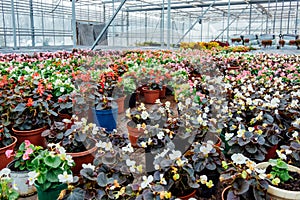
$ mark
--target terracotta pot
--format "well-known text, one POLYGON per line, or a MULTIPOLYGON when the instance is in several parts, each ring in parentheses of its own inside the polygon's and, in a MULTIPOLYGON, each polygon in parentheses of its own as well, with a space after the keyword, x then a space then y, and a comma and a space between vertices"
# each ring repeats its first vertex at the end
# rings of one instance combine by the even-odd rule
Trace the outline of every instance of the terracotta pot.
POLYGON ((162 89, 159 91, 159 98, 166 98, 166 85, 163 85, 162 89))
MULTIPOLYGON (((268 187, 267 193, 270 195, 271 199, 278 200, 295 200, 300 199, 300 191, 290 191, 278 188, 270 184, 268 187)), ((256 167, 261 169, 265 169, 271 164, 267 162, 261 162, 263 163, 258 163, 256 167)), ((300 173, 300 168, 290 165, 288 165, 288 170, 292 172, 296 172, 300 173)))
POLYGON ((140 136, 144 134, 144 129, 141 128, 140 131, 138 128, 134 127, 133 127, 129 124, 132 122, 128 122, 127 125, 129 139, 131 143, 132 146, 134 147, 138 147, 137 145, 137 141, 140 136))
POLYGON ((150 90, 147 88, 143 88, 144 98, 145 103, 152 104, 154 104, 159 97, 160 90, 150 90))
POLYGON ((15 147, 17 142, 17 138, 13 136, 12 135, 13 141, 13 143, 5 147, 0 148, 0 170, 4 168, 11 162, 12 162, 13 158, 14 157, 8 158, 6 157, 5 152, 8 150, 14 150, 15 147))
MULTIPOLYGON (((197 190, 194 190, 193 192, 187 195, 182 197, 178 197, 179 199, 184 200, 188 200, 193 197, 195 197, 196 193, 197 190)), ((180 189, 179 187, 178 189, 180 189)))
MULTIPOLYGON (((97 149, 96 145, 93 146, 93 147, 88 150, 82 152, 72 153, 67 153, 67 155, 71 155, 76 165, 72 168, 72 171, 74 175, 79 175, 82 168, 82 164, 84 164, 93 163, 94 157, 94 153, 95 153, 97 149)), ((94 143, 96 144, 96 142, 94 139, 94 143)))
POLYGON ((18 146, 26 140, 28 140, 33 144, 39 146, 46 147, 45 143, 45 139, 41 136, 41 134, 47 127, 45 126, 43 127, 38 129, 25 131, 17 130, 13 128, 12 127, 12 132, 13 130, 15 136, 16 136, 18 140, 17 142, 17 146, 18 146))
POLYGON ((221 193, 222 200, 227 200, 226 196, 228 191, 231 187, 232 186, 227 186, 227 187, 223 189, 222 194, 221 193))
POLYGON ((228 67, 226 68, 228 72, 229 71, 234 70, 234 71, 238 71, 240 68, 241 67, 233 66, 232 67, 228 67))
POLYGON ((118 112, 119 114, 124 112, 124 103, 126 96, 122 97, 121 97, 115 100, 118 106, 118 112))

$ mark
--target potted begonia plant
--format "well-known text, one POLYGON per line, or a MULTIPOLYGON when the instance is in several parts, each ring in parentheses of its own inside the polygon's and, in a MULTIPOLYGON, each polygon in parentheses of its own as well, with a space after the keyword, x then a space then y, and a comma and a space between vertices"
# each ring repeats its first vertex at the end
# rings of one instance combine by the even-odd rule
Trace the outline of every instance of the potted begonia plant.
POLYGON ((97 149, 96 144, 96 140, 92 138, 96 135, 103 130, 96 126, 96 124, 88 123, 84 117, 79 120, 76 116, 70 119, 65 119, 61 122, 54 122, 51 127, 43 132, 42 135, 46 140, 48 144, 53 143, 59 144, 65 148, 67 154, 72 156, 76 164, 76 166, 72 168, 73 173, 78 176, 83 163, 89 163, 93 161, 94 155, 93 155, 97 149))
POLYGON ((58 144, 50 143, 47 149, 41 151, 31 162, 32 166, 31 171, 27 173, 29 177, 28 180, 30 185, 34 185, 37 190, 39 200, 40 199, 50 200, 57 199, 61 191, 62 190, 67 188, 67 184, 73 181, 73 175, 71 169, 75 164, 71 156, 66 154, 66 150, 58 144))
POLYGON ((11 174, 10 175, 13 181, 17 183, 18 187, 17 192, 18 190, 19 195, 24 197, 29 196, 35 193, 37 189, 33 186, 28 184, 28 172, 32 170, 33 168, 32 160, 40 154, 44 147, 32 145, 29 140, 25 140, 19 147, 17 151, 9 150, 7 150, 5 154, 7 158, 13 158, 13 161, 8 164, 7 167, 11 170, 11 174))

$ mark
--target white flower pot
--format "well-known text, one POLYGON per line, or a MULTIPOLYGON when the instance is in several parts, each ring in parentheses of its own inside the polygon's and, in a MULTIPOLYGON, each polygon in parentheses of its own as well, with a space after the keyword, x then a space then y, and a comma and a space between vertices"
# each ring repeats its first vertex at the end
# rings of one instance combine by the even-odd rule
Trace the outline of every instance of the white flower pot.
POLYGON ((32 185, 32 186, 28 184, 28 171, 17 171, 13 170, 13 166, 14 162, 10 162, 7 167, 11 169, 10 177, 12 178, 12 183, 15 184, 16 184, 17 190, 20 196, 23 197, 30 196, 36 193, 36 190, 35 186, 32 185))
MULTIPOLYGON (((270 184, 267 191, 271 198, 273 200, 300 200, 300 191, 290 191, 278 188, 271 185, 270 184)), ((256 165, 257 168, 263 169, 267 168, 271 164, 267 162, 263 162, 256 165)), ((288 165, 288 170, 292 172, 296 172, 300 173, 300 168, 290 165, 288 165)))

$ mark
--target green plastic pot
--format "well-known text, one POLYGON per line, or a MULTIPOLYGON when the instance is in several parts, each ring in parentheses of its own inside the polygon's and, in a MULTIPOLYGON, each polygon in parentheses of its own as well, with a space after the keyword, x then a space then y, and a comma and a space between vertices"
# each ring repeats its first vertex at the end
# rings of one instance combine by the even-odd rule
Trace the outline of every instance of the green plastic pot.
POLYGON ((61 184, 54 188, 51 188, 45 191, 42 191, 39 185, 35 184, 34 184, 37 190, 38 198, 40 200, 56 200, 59 196, 60 192, 65 189, 67 189, 67 185, 68 184, 64 183, 62 184, 61 184))

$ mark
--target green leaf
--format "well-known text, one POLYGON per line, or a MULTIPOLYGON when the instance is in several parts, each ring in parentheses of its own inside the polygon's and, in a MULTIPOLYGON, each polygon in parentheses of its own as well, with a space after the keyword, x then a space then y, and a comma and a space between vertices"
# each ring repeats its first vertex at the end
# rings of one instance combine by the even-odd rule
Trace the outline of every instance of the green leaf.
POLYGON ((44 161, 45 161, 45 164, 52 168, 56 168, 59 167, 60 163, 61 165, 62 160, 58 157, 47 156, 44 161))
POLYGON ((104 187, 106 186, 108 182, 106 174, 105 175, 102 171, 98 176, 97 178, 97 182, 99 186, 104 187))
POLYGON ((67 198, 67 200, 80 200, 85 199, 85 197, 86 191, 80 188, 75 188, 69 195, 67 198))
POLYGON ((52 171, 54 170, 51 170, 47 172, 46 177, 48 181, 53 182, 59 182, 57 175, 52 171))
POLYGON ((26 104, 25 103, 21 103, 19 104, 15 107, 14 112, 23 112, 25 110, 26 106, 26 104))

